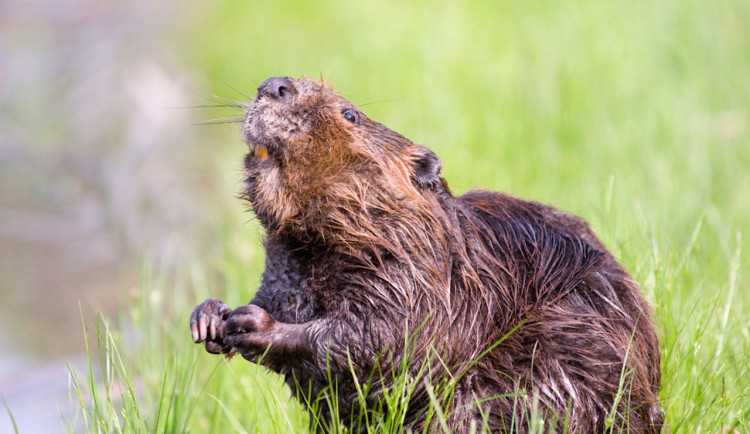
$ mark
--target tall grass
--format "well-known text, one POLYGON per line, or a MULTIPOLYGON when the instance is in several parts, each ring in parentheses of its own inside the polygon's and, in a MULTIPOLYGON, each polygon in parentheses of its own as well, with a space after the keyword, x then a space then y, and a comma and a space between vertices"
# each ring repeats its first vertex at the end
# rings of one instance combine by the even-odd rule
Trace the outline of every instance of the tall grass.
MULTIPOLYGON (((475 186, 496 189, 549 203, 584 217, 640 283, 655 312, 662 354, 662 405, 670 432, 750 431, 750 303, 748 255, 742 251, 750 229, 750 5, 741 0, 592 1, 478 2, 303 2, 292 0, 257 2, 226 0, 203 5, 185 27, 183 58, 205 71, 217 96, 246 102, 257 84, 271 75, 322 76, 375 119, 436 151, 443 159, 443 173, 457 194, 475 186)), ((131 309, 115 327, 99 321, 98 338, 90 341, 91 354, 100 354, 102 377, 78 375, 72 395, 83 403, 80 419, 92 431, 119 431, 296 432, 307 428, 308 417, 278 377, 240 359, 226 363, 191 344, 186 323, 189 308, 208 296, 218 296, 233 306, 246 303, 257 285, 263 261, 258 228, 230 197, 239 191, 242 148, 235 130, 218 128, 209 152, 220 160, 217 176, 223 178, 228 203, 217 226, 215 248, 169 280, 155 271, 146 274, 132 296, 131 309)), ((374 431, 393 432, 399 421, 373 423, 366 421, 374 431)), ((389 398, 398 401, 408 395, 408 381, 389 398)), ((441 403, 441 391, 433 391, 435 403, 441 403)), ((440 420, 440 404, 431 409, 440 420)))

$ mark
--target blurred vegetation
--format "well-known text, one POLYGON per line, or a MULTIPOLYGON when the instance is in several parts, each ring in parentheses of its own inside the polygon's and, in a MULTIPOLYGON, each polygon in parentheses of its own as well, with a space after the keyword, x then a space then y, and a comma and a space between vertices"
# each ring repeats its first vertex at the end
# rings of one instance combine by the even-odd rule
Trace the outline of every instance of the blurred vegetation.
MULTIPOLYGON (((543 201, 586 218, 639 282, 656 313, 662 349, 663 406, 671 432, 750 430, 750 322, 750 270, 743 242, 750 234, 750 3, 740 0, 647 2, 643 1, 435 2, 371 2, 295 1, 255 2, 224 0, 194 8, 178 42, 181 60, 204 72, 216 103, 248 102, 261 80, 277 75, 322 77, 376 120, 435 151, 443 158, 443 174, 457 194, 476 187, 503 190, 525 198, 543 201)), ((232 305, 247 303, 257 285, 263 261, 259 230, 240 201, 227 202, 226 215, 217 223, 211 258, 188 267, 182 285, 162 284, 154 277, 143 279, 137 298, 162 297, 152 311, 159 312, 166 298, 175 318, 151 318, 146 332, 160 343, 145 345, 149 360, 123 365, 124 377, 145 378, 139 417, 152 418, 165 401, 155 398, 168 375, 191 379, 180 383, 179 397, 195 402, 180 420, 199 431, 291 432, 306 427, 306 417, 277 377, 241 360, 226 366, 190 344, 186 312, 206 296, 219 296, 232 305), (174 361, 165 374, 161 357, 174 361), (212 284, 208 275, 219 275, 219 285, 212 284)), ((210 153, 218 158, 217 176, 228 193, 240 192, 242 144, 236 127, 211 127, 210 153)), ((205 119, 242 117, 236 109, 205 109, 205 119)), ((143 324, 143 310, 135 302, 133 324, 143 324)))

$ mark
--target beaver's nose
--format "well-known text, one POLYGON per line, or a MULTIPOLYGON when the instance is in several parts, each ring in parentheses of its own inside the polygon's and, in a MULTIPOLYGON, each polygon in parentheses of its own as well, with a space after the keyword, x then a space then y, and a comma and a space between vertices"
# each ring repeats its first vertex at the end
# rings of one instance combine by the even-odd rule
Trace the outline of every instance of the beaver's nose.
POLYGON ((273 77, 264 81, 258 88, 258 96, 264 96, 283 101, 290 99, 297 94, 297 91, 293 84, 293 80, 288 77, 273 77))

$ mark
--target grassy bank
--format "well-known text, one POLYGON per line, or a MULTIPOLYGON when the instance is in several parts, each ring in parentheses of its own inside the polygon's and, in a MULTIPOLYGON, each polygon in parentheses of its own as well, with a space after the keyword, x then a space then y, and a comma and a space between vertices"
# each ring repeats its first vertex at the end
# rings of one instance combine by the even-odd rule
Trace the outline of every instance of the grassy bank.
MULTIPOLYGON (((727 429, 750 430, 750 301, 747 241, 750 231, 750 4, 743 1, 594 2, 473 2, 471 7, 450 2, 360 3, 278 1, 257 3, 228 0, 205 6, 186 27, 183 59, 204 71, 216 96, 243 101, 265 77, 280 75, 326 77, 343 94, 375 119, 436 151, 443 158, 443 173, 456 193, 482 186, 549 203, 584 217, 640 283, 654 308, 661 341, 663 385, 661 395, 670 432, 720 432, 727 429)), ((257 227, 231 196, 239 191, 243 147, 234 128, 216 128, 216 140, 206 150, 223 161, 216 174, 224 180, 227 207, 217 228, 215 248, 176 274, 146 271, 121 322, 102 329, 105 381, 89 380, 81 372, 78 390, 86 402, 94 389, 98 398, 81 413, 93 431, 122 431, 295 432, 307 428, 307 417, 278 377, 239 359, 226 364, 191 343, 187 326, 188 310, 208 296, 217 296, 233 306, 247 303, 258 283, 263 256, 257 227)), ((95 326, 89 323, 91 352, 97 353, 95 326)), ((207 113, 205 118, 238 116, 230 110, 207 113)))

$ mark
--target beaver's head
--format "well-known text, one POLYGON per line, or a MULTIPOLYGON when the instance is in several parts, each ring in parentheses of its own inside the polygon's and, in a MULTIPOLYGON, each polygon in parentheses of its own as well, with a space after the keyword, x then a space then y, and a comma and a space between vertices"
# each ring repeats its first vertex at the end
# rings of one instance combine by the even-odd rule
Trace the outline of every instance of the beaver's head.
POLYGON ((245 160, 247 180, 247 195, 256 213, 267 228, 278 231, 287 228, 314 229, 317 224, 344 226, 354 224, 352 215, 371 216, 385 215, 391 212, 409 212, 411 207, 421 207, 432 189, 444 188, 438 175, 441 165, 436 155, 423 146, 415 144, 399 134, 370 119, 351 103, 336 94, 324 84, 307 79, 296 80, 286 77, 275 77, 262 82, 253 103, 247 107, 242 136, 251 149, 245 160))

